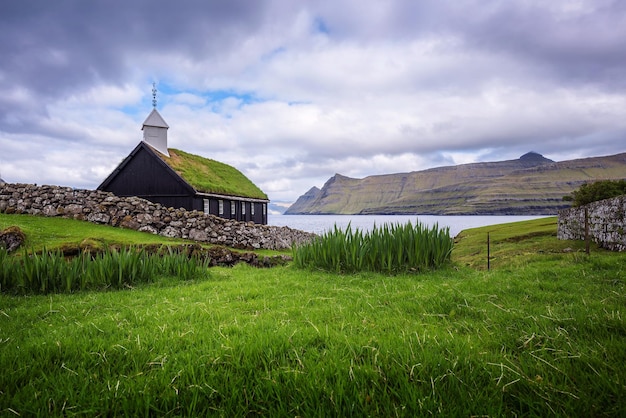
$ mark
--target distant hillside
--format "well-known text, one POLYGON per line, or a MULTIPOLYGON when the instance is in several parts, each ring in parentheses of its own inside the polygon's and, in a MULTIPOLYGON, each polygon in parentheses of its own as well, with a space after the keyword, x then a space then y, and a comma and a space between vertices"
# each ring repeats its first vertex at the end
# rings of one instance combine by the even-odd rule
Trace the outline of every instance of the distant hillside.
POLYGON ((268 208, 268 213, 274 215, 282 214, 290 207, 292 203, 290 202, 278 201, 274 201, 273 199, 268 205, 267 210, 268 208))
POLYGON ((603 179, 626 179, 626 153, 609 156, 555 162, 531 151, 515 160, 458 165, 405 173, 372 176, 361 179, 356 179, 336 174, 327 181, 321 189, 314 187, 302 195, 284 214, 416 214, 463 215, 550 215, 570 205, 561 199, 585 182, 603 179))

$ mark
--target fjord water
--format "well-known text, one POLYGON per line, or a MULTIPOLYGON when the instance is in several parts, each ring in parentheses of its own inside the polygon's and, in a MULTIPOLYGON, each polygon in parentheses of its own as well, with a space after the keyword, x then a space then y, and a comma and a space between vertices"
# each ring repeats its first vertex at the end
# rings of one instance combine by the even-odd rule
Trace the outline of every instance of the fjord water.
POLYGON ((404 224, 410 221, 414 223, 418 221, 427 226, 431 226, 437 223, 440 228, 450 227, 450 236, 454 237, 460 232, 465 229, 542 218, 550 215, 540 216, 449 216, 425 215, 273 215, 269 214, 267 224, 277 226, 287 226, 292 228, 320 234, 336 225, 341 228, 345 228, 349 223, 353 229, 358 228, 365 231, 369 230, 375 225, 380 226, 386 223, 391 224, 397 223, 404 224))

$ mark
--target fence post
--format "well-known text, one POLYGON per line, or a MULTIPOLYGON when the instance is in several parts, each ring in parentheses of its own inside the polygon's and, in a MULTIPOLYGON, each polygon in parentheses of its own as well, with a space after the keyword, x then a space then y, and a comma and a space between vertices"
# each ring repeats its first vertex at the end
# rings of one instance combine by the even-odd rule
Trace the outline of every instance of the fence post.
POLYGON ((588 209, 589 208, 585 207, 584 212, 585 221, 584 219, 585 227, 585 250, 587 255, 591 254, 590 253, 590 241, 589 226, 588 209))
POLYGON ((490 269, 490 234, 488 231, 487 238, 487 262, 488 272, 490 269))

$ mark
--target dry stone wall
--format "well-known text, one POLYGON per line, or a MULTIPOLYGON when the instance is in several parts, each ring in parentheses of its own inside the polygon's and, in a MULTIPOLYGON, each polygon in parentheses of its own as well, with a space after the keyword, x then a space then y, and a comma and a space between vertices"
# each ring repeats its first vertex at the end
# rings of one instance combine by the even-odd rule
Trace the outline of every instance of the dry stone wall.
POLYGON ((293 242, 297 244, 307 242, 314 238, 314 234, 286 227, 279 227, 229 220, 195 211, 187 211, 183 209, 168 208, 137 197, 119 197, 107 192, 56 186, 0 183, 0 213, 28 214, 52 217, 56 216, 127 228, 168 237, 183 238, 203 242, 245 249, 268 249, 279 250, 291 248, 293 242))
POLYGON ((559 212, 557 238, 565 240, 585 240, 585 207, 588 214, 588 225, 590 238, 600 246, 615 251, 626 251, 626 195, 595 202, 582 207, 566 209, 559 212))

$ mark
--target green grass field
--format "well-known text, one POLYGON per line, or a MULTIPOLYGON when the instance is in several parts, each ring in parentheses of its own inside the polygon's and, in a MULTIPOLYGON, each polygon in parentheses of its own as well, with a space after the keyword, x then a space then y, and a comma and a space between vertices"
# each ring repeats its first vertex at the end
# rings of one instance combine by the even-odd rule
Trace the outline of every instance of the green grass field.
POLYGON ((131 245, 167 243, 171 244, 185 242, 184 240, 168 238, 156 235, 105 225, 99 225, 57 217, 43 217, 39 216, 7 214, 0 213, 0 231, 12 225, 17 225, 25 232, 27 239, 24 246, 39 252, 44 247, 51 250, 70 245, 77 246, 86 239, 92 239, 113 244, 131 245))
MULTIPOLYGON (((626 339, 625 306, 626 255, 593 249, 590 257, 580 251, 585 243, 556 241, 556 218, 467 230, 457 238, 450 265, 440 270, 414 274, 385 275, 372 273, 343 275, 299 270, 293 266, 257 269, 242 264, 234 268, 213 268, 208 278, 184 281, 164 276, 153 282, 124 290, 41 296, 0 296, 0 416, 261 416, 626 416, 626 339), (486 232, 492 237, 492 270, 486 271, 486 232)), ((75 222, 47 228, 59 220, 0 214, 0 229, 18 223, 26 232, 32 246, 107 235, 107 240, 135 244, 158 237, 75 222)))

